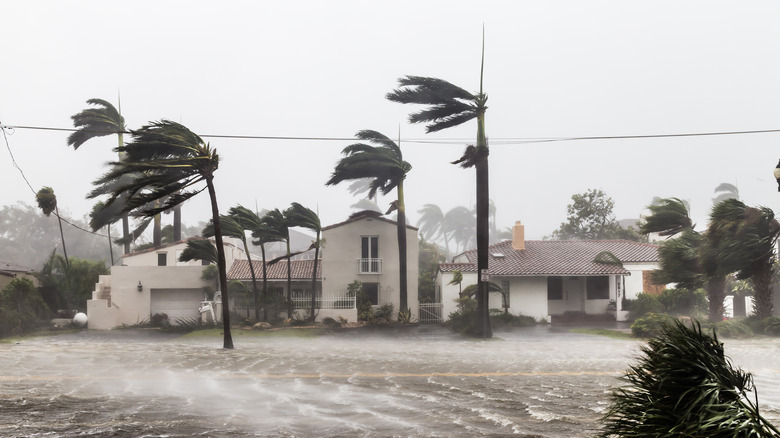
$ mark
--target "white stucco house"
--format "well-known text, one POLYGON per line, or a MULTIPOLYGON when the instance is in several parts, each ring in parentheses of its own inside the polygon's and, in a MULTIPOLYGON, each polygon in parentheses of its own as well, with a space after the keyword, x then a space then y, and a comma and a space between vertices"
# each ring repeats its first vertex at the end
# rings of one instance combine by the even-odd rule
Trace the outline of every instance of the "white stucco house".
MULTIPOLYGON (((664 288, 650 282, 649 273, 659 267, 658 245, 621 240, 543 240, 525 241, 523 225, 518 221, 513 228, 513 239, 489 246, 489 280, 501 287, 506 293, 508 303, 499 293, 490 293, 490 308, 507 308, 510 313, 530 316, 538 320, 553 322, 584 315, 611 315, 618 320, 626 320, 628 312, 621 309, 622 298, 634 299, 642 291, 657 293, 664 288)), ((461 288, 477 283, 477 250, 471 250, 456 256, 451 263, 440 264, 436 280, 437 301, 442 303, 443 319, 458 308, 456 302, 461 288), (461 285, 450 284, 455 271, 461 271, 463 279, 461 285)))
MULTIPOLYGON (((178 257, 186 246, 186 240, 124 255, 117 266, 112 266, 109 275, 101 275, 92 296, 87 302, 88 325, 90 329, 109 329, 124 325, 130 325, 150 320, 151 316, 157 313, 165 313, 171 320, 200 318, 198 309, 205 296, 205 290, 214 286, 213 282, 203 281, 201 277, 205 266, 202 261, 179 262, 178 257)), ((234 244, 231 239, 225 238, 226 262, 229 267, 236 258, 246 258, 242 248, 234 244)))
MULTIPOLYGON (((353 322, 357 320, 357 313, 354 303, 354 297, 347 297, 347 286, 355 280, 362 282, 363 289, 375 307, 391 304, 396 314, 400 307, 400 280, 397 223, 373 211, 362 211, 352 215, 345 221, 321 228, 324 243, 318 263, 318 285, 315 291, 318 309, 316 317, 319 322, 326 317, 341 317, 353 322)), ((407 305, 416 319, 418 308, 418 240, 416 227, 407 226, 407 305)), ((292 297, 297 309, 308 309, 311 296, 312 259, 291 261, 292 277, 292 297)), ((268 277, 273 289, 286 296, 286 260, 268 267, 268 277)), ((251 279, 248 260, 236 260, 228 275, 228 279, 244 281, 248 286, 251 279)), ((262 262, 253 258, 256 276, 261 279, 262 262)))

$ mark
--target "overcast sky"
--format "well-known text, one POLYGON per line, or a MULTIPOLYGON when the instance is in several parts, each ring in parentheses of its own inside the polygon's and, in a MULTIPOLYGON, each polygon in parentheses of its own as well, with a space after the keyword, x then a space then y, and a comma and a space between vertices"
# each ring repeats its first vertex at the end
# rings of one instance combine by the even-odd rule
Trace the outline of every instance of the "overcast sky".
MULTIPOLYGON (((439 77, 474 92, 478 91, 483 23, 485 27, 484 91, 489 95, 486 128, 490 143, 490 188, 501 228, 521 219, 528 238, 542 238, 564 221, 571 195, 594 187, 613 197, 617 218, 639 217, 654 196, 688 199, 700 228, 706 221, 715 187, 723 181, 738 185, 743 202, 778 209, 780 200, 772 172, 779 156, 780 133, 743 135, 523 143, 521 139, 672 134, 780 129, 780 3, 772 1, 738 2, 622 1, 160 1, 16 1, 4 2, 0 30, 0 123, 7 126, 72 127, 70 116, 86 107, 85 100, 98 97, 116 103, 121 92, 121 108, 130 129, 163 118, 179 121, 198 134, 307 137, 351 137, 360 129, 374 129, 394 138, 400 133, 405 157, 413 166, 406 183, 407 214, 414 224, 424 203, 436 203, 443 209, 474 204, 475 174, 450 164, 476 136, 476 121, 436 134, 424 135, 424 127, 408 124, 407 115, 418 108, 385 100, 403 74, 439 77), (418 140, 448 140, 450 144, 429 144, 418 140)), ((294 200, 319 211, 324 225, 345 220, 355 199, 344 186, 324 187, 346 141, 276 140, 234 140, 207 138, 222 157, 215 181, 221 212, 239 203, 252 208, 286 208, 294 200)), ((84 197, 114 155, 115 137, 89 141, 76 152, 66 145, 67 132, 16 129, 7 133, 8 145, 34 188, 53 186, 61 208, 74 217, 83 217, 95 202, 84 197)), ((35 205, 33 194, 13 165, 5 140, 0 141, 0 206, 21 202, 35 205)), ((183 206, 185 222, 193 224, 211 217, 206 192, 183 206)), ((387 197, 378 201, 383 209, 391 201, 387 197)))

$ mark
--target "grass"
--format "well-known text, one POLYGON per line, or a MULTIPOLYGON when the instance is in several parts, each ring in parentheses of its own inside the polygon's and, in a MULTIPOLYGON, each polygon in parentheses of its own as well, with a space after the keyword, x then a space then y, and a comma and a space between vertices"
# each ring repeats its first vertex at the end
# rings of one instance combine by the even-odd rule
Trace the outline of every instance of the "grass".
POLYGON ((593 335, 603 336, 615 339, 635 339, 631 334, 622 331, 610 329, 583 328, 582 328, 575 328, 568 331, 575 333, 593 335))

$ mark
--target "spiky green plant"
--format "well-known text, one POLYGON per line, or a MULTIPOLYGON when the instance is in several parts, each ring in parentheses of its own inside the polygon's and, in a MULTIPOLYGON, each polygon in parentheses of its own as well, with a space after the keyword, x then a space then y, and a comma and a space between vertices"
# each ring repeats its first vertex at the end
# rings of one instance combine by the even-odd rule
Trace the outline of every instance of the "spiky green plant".
POLYGON ((662 327, 660 333, 643 347, 637 364, 630 367, 623 379, 628 384, 612 391, 611 405, 602 420, 604 424, 600 437, 777 437, 780 431, 759 414, 757 395, 751 374, 733 367, 715 333, 710 336, 704 333, 698 322, 690 327, 677 319, 662 327))

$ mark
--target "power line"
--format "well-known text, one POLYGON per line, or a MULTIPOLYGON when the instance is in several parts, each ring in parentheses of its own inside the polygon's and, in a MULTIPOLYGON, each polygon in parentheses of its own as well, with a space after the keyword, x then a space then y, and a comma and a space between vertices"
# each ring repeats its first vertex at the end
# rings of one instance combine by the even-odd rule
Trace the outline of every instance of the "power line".
MULTIPOLYGON (((556 142, 592 140, 646 139, 661 138, 717 136, 762 134, 769 133, 780 133, 780 129, 767 129, 764 130, 722 131, 704 132, 657 134, 590 136, 558 137, 526 138, 522 137, 512 138, 498 138, 492 137, 490 140, 492 145, 511 145, 556 142)), ((204 138, 245 139, 254 140, 312 141, 356 141, 354 137, 304 136, 273 136, 251 135, 213 134, 199 135, 204 138)), ((456 144, 461 145, 473 140, 464 138, 428 139, 409 138, 400 140, 406 143, 435 144, 456 144)), ((22 129, 73 132, 78 130, 74 128, 67 128, 32 126, 13 125, 0 125, 1 129, 22 129)), ((116 133, 131 134, 131 131, 116 131, 116 133)), ((90 131, 81 129, 85 132, 106 132, 104 131, 90 131)))
MULTIPOLYGON (((29 187, 33 195, 37 195, 37 193, 16 161, 7 138, 6 129, 14 129, 10 127, 0 124, 0 131, 2 131, 6 146, 12 162, 14 166, 20 173, 27 186, 29 187)), ((85 229, 75 224, 60 216, 56 210, 53 212, 58 219, 75 228, 88 233, 101 237, 109 237, 108 235, 104 235, 90 230, 85 229)))

